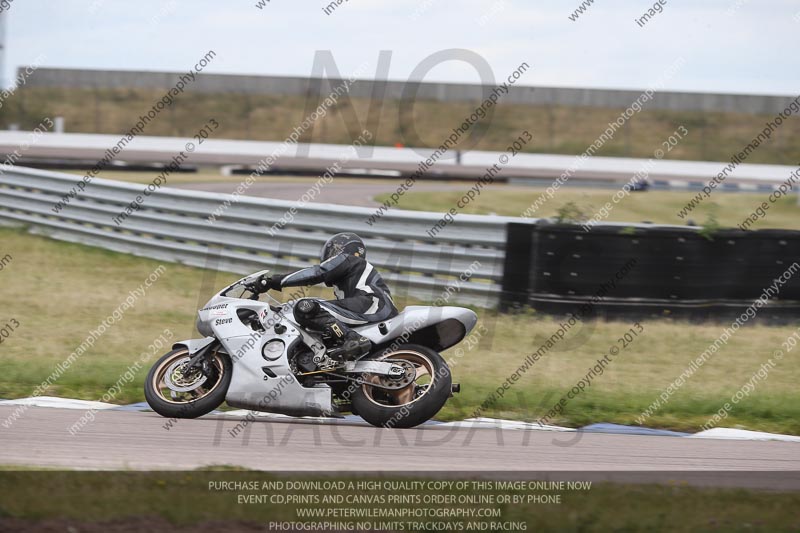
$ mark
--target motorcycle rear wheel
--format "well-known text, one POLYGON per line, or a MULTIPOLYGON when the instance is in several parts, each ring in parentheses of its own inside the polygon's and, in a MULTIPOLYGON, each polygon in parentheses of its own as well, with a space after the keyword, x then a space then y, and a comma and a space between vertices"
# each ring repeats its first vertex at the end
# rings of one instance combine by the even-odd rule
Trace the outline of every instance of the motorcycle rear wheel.
POLYGON ((185 346, 171 351, 160 358, 150 370, 145 381, 145 397, 148 404, 156 413, 169 418, 196 418, 212 411, 223 403, 232 377, 232 363, 226 354, 215 351, 209 355, 208 374, 198 369, 186 376, 181 372, 191 358, 185 346))
POLYGON ((367 422, 377 427, 396 428, 411 428, 426 422, 438 413, 451 395, 452 379, 449 367, 439 353, 427 347, 409 344, 399 347, 396 351, 371 357, 369 359, 383 361, 392 361, 407 367, 407 375, 394 382, 389 377, 363 373, 362 379, 366 382, 378 385, 388 385, 399 388, 389 390, 365 383, 355 390, 352 397, 353 410, 367 422))

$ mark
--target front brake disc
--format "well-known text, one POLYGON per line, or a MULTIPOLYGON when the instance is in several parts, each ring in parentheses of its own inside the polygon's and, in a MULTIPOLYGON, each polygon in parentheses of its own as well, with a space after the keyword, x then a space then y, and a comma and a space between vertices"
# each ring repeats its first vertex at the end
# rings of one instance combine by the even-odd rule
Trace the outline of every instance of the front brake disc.
POLYGON ((169 366, 164 375, 164 383, 171 391, 178 392, 189 392, 196 389, 202 385, 207 381, 208 377, 199 370, 194 370, 189 376, 185 376, 183 372, 188 364, 189 358, 176 361, 169 366))

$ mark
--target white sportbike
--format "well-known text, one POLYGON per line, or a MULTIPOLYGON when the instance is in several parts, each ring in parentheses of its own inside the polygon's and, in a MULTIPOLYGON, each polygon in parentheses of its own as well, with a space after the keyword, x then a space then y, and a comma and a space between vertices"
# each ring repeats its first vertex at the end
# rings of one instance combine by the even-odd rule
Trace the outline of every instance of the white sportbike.
POLYGON ((477 323, 477 315, 468 308, 409 306, 397 316, 379 323, 352 328, 373 343, 370 352, 354 361, 343 362, 329 358, 319 333, 304 330, 292 319, 295 301, 281 302, 266 293, 266 301, 261 302, 254 282, 269 271, 262 271, 241 279, 215 295, 198 314, 197 329, 205 338, 176 342, 171 351, 159 359, 150 370, 145 383, 145 395, 150 408, 165 417, 194 418, 207 414, 225 402, 232 407, 297 416, 337 416, 350 411, 377 427, 413 428, 435 416, 459 387, 453 384, 449 368, 439 352, 460 343, 477 323))

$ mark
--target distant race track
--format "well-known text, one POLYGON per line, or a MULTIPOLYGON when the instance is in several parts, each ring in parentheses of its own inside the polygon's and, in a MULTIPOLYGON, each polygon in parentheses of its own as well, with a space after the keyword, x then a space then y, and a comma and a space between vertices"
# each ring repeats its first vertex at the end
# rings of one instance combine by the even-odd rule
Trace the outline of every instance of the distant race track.
MULTIPOLYGON (((332 183, 320 188, 318 195, 312 200, 316 203, 326 203, 357 206, 374 207, 381 204, 374 197, 384 194, 396 193, 397 185, 395 181, 387 180, 383 183, 368 182, 364 183, 351 182, 341 183, 332 183)), ((246 190, 248 196, 269 198, 292 201, 298 201, 309 189, 309 182, 289 183, 277 181, 278 182, 255 183, 246 190)), ((217 182, 181 183, 174 185, 175 188, 225 194, 232 194, 240 185, 240 180, 233 178, 221 179, 217 182)), ((435 192, 464 192, 465 186, 460 183, 451 184, 441 183, 420 183, 415 186, 416 191, 428 193, 435 192)))

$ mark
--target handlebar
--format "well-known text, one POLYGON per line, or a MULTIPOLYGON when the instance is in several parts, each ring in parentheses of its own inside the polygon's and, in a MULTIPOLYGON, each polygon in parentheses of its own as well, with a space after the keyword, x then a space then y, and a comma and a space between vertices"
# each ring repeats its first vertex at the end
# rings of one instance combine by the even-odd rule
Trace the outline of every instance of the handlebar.
POLYGON ((237 281, 219 293, 222 296, 235 297, 245 299, 244 292, 238 296, 229 296, 228 293, 238 288, 251 293, 252 294, 246 298, 250 300, 259 301, 260 294, 267 294, 268 299, 279 304, 281 303, 268 294, 269 291, 257 286, 257 282, 261 277, 266 275, 268 271, 262 271, 262 272, 247 277, 237 281))

